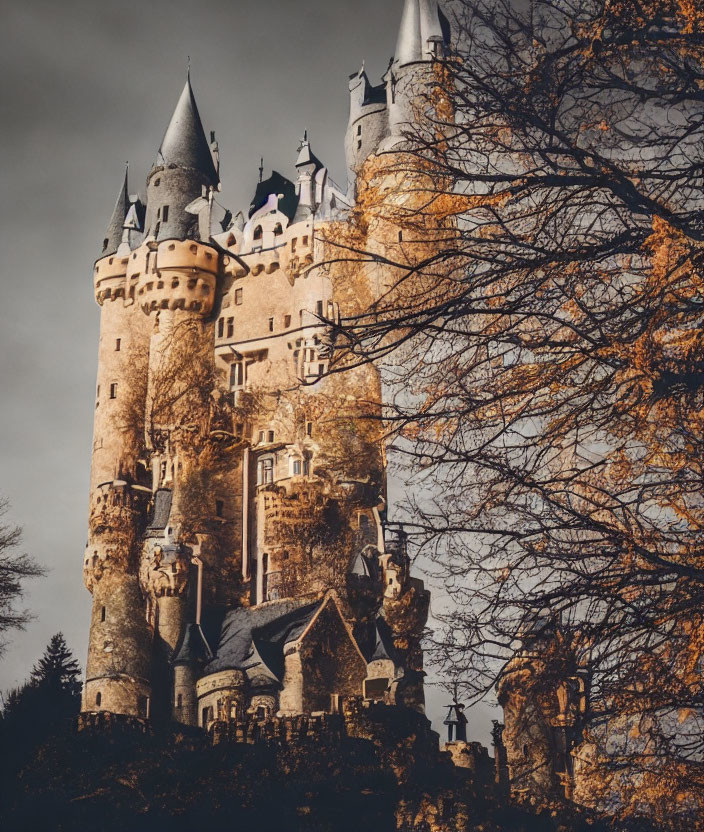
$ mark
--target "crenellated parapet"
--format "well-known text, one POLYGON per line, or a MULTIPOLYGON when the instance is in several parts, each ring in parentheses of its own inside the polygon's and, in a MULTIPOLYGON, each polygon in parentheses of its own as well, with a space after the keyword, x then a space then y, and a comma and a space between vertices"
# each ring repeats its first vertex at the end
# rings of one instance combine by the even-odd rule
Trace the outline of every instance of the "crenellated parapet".
POLYGON ((107 301, 114 301, 120 299, 125 299, 128 292, 126 278, 130 256, 119 256, 115 254, 97 261, 94 267, 94 287, 96 303, 101 306, 107 301))
POLYGON ((212 312, 219 269, 219 254, 212 247, 191 241, 168 240, 151 249, 144 263, 144 268, 136 276, 136 299, 143 311, 148 314, 164 309, 190 311, 205 316, 212 312))

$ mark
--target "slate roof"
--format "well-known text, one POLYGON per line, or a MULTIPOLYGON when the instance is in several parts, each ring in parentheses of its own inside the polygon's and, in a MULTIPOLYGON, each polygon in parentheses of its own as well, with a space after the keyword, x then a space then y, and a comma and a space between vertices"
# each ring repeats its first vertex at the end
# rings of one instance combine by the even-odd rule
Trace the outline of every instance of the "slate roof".
POLYGON ((203 662, 211 659, 213 655, 201 628, 198 624, 192 623, 188 623, 185 628, 181 638, 175 650, 172 660, 172 664, 185 664, 203 662))
POLYGON ((106 230, 105 237, 107 243, 102 249, 101 256, 107 256, 115 253, 122 240, 124 225, 130 206, 128 187, 128 171, 126 168, 123 182, 116 201, 110 221, 106 230))
POLYGON ((158 489, 155 495, 153 514, 151 519, 147 528, 148 532, 162 531, 166 528, 170 516, 172 500, 172 491, 168 489, 158 489))
POLYGON ((205 674, 236 669, 245 671, 253 686, 278 683, 284 678, 284 646, 299 638, 324 602, 307 603, 299 599, 274 602, 255 608, 242 608, 229 611, 222 622, 215 657, 206 667, 205 674))
POLYGON ((274 170, 271 176, 258 184, 249 211, 250 218, 261 208, 265 205, 271 195, 284 195, 279 202, 279 210, 291 220, 295 215, 299 200, 294 183, 274 170))
POLYGON ((218 177, 192 89, 189 75, 161 144, 158 155, 158 163, 173 164, 179 167, 195 169, 202 172, 214 186, 218 181, 218 177))

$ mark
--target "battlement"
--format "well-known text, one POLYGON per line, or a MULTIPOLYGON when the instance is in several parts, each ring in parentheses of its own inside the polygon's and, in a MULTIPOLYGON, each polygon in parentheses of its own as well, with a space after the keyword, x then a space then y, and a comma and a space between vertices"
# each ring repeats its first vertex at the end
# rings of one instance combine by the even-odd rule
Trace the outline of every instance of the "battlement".
POLYGON ((345 734, 345 724, 342 715, 337 714, 319 713, 321 714, 280 717, 272 717, 265 719, 250 718, 236 722, 214 721, 208 731, 214 745, 227 743, 232 744, 269 744, 288 745, 300 743, 312 743, 319 744, 339 742, 345 734))
POLYGON ((152 729, 149 720, 125 714, 120 714, 107 711, 83 712, 77 717, 76 728, 78 733, 87 732, 125 736, 142 735, 150 734, 152 729))
POLYGON ((97 261, 94 267, 94 288, 96 301, 101 307, 106 300, 116 300, 120 298, 125 298, 126 286, 126 278, 129 261, 129 256, 113 255, 97 261))
POLYGON ((148 255, 143 268, 131 276, 137 278, 136 296, 141 307, 146 314, 162 309, 175 310, 179 309, 208 314, 213 308, 219 263, 219 256, 212 248, 195 242, 170 240, 162 243, 148 255))

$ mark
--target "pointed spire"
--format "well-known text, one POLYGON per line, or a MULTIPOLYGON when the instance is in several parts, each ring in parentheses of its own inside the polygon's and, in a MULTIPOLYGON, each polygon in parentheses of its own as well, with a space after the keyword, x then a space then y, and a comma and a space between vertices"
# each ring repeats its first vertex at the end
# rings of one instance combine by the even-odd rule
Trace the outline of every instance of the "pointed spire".
POLYGON ((316 157, 311 148, 307 130, 305 130, 303 138, 300 142, 298 150, 299 154, 296 163, 296 167, 298 168, 310 165, 313 165, 316 171, 323 166, 319 159, 316 157))
POLYGON ((420 60, 422 52, 419 0, 405 0, 404 10, 402 14, 401 23, 395 54, 396 62, 401 65, 420 60))
POLYGON ((114 209, 104 237, 101 256, 107 256, 115 253, 122 240, 125 222, 130 206, 128 186, 128 164, 126 163, 124 179, 116 201, 114 209))
POLYGON ((432 48, 433 44, 447 43, 447 21, 436 0, 405 0, 395 55, 395 63, 400 66, 410 63, 429 60, 436 50, 432 48))
POLYGON ((161 144, 158 156, 159 162, 197 170, 204 174, 214 186, 218 181, 218 177, 204 129, 200 117, 191 85, 189 64, 187 80, 161 144))

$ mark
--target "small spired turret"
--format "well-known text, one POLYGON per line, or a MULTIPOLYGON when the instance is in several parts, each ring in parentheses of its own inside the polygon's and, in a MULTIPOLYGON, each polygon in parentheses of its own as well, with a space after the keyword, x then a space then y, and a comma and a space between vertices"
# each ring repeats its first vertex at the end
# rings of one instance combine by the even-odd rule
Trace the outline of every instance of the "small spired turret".
POLYGON ((449 49, 451 33, 449 23, 436 0, 406 0, 394 57, 384 78, 387 89, 387 104, 389 112, 389 136, 383 144, 381 150, 389 150, 399 144, 409 126, 418 122, 418 108, 423 106, 423 97, 427 95, 433 80, 428 71, 433 62, 443 58, 449 49))
POLYGON ((193 92, 189 75, 171 119, 158 152, 156 161, 147 179, 147 198, 146 237, 160 241, 168 239, 200 239, 202 224, 198 216, 201 211, 200 203, 207 205, 209 193, 219 188, 219 175, 211 150, 211 143, 207 140, 193 92))
POLYGON ((128 170, 126 166, 123 183, 118 194, 114 209, 104 237, 100 257, 104 257, 115 254, 122 240, 125 223, 130 207, 129 193, 128 188, 128 170))

